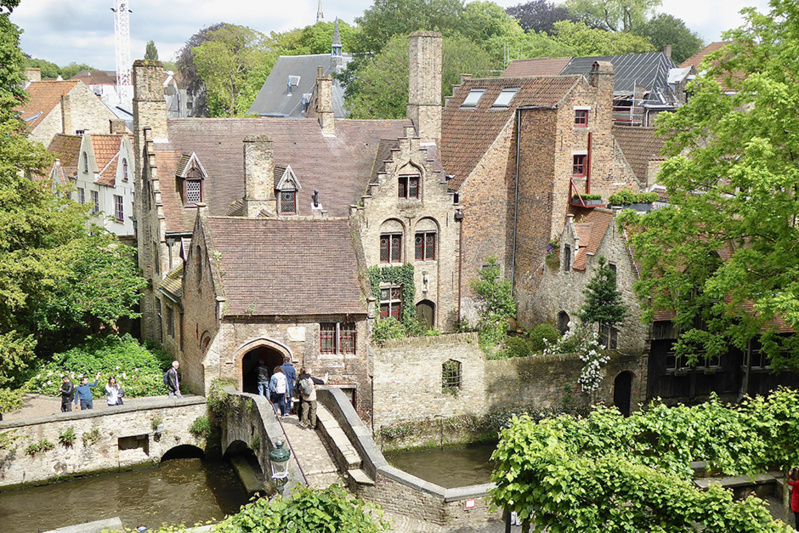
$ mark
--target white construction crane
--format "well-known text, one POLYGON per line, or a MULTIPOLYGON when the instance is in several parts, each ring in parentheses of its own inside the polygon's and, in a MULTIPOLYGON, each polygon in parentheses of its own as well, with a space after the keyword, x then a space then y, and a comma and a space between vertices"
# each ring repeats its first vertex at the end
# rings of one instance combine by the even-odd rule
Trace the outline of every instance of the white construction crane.
POLYGON ((133 12, 128 8, 128 0, 114 0, 114 7, 110 9, 114 12, 115 28, 116 75, 117 91, 120 105, 128 108, 132 108, 132 75, 131 70, 130 47, 129 13, 133 12))

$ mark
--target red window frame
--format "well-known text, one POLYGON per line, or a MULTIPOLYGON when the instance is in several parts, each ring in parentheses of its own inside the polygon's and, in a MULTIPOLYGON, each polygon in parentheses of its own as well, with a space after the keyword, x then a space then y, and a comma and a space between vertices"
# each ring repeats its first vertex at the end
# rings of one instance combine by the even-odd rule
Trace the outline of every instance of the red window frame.
POLYGON ((575 111, 574 127, 588 127, 588 121, 589 111, 587 110, 579 109, 575 111))
POLYGON ((402 259, 402 234, 387 234, 389 233, 380 235, 380 262, 386 264, 401 263, 402 259))
POLYGON ((325 354, 335 354, 337 353, 350 354, 356 353, 356 344, 357 336, 355 323, 351 322, 346 322, 342 323, 320 323, 320 353, 325 354))
POLYGON ((352 354, 356 353, 356 344, 357 336, 355 323, 351 322, 339 323, 339 349, 340 353, 352 354))
POLYGON ((419 175, 407 175, 405 176, 399 176, 398 181, 398 197, 408 199, 419 199, 419 175))
POLYGON ((120 195, 113 195, 114 203, 114 215, 116 220, 120 222, 124 221, 124 214, 123 197, 120 195))
POLYGON ((573 156, 573 177, 584 177, 586 174, 586 161, 587 157, 586 154, 578 154, 573 156))
POLYGON ((418 232, 415 236, 415 259, 418 261, 432 261, 436 259, 436 244, 437 236, 436 232, 418 232))
POLYGON ((320 326, 320 353, 325 354, 332 354, 336 353, 336 323, 322 323, 320 326))
POLYGON ((399 285, 393 285, 391 286, 381 288, 380 314, 380 318, 384 318, 393 317, 398 320, 401 320, 402 306, 402 287, 399 285))

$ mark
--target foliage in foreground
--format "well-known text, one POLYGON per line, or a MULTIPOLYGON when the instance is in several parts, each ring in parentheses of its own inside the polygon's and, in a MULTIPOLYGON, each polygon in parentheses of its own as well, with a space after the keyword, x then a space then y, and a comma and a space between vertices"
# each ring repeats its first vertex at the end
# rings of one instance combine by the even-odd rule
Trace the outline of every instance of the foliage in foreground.
POLYGON ((520 516, 553 533, 568 533, 606 529, 612 531, 694 531, 697 523, 713 531, 791 531, 785 524, 774 522, 760 500, 753 498, 734 503, 730 494, 717 488, 701 493, 690 484, 691 461, 708 461, 709 467, 728 475, 754 474, 770 467, 785 467, 799 461, 799 452, 793 444, 795 429, 799 423, 799 392, 782 388, 768 397, 751 399, 735 407, 724 406, 716 398, 700 406, 670 408, 659 405, 625 418, 613 409, 598 407, 585 419, 563 416, 536 423, 526 417, 515 419, 510 428, 502 432, 500 443, 492 459, 498 463, 491 480, 498 484, 490 496, 494 505, 518 512, 520 516))

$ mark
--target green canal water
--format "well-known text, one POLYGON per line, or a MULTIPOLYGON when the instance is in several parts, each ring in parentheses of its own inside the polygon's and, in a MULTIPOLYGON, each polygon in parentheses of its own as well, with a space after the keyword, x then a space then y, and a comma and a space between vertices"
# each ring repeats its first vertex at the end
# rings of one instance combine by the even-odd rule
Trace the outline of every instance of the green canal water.
POLYGON ((218 521, 227 515, 236 513, 243 504, 247 503, 248 496, 229 463, 207 461, 195 458, 181 458, 162 462, 159 466, 131 471, 80 478, 50 485, 0 492, 0 532, 36 533, 61 527, 120 516, 125 527, 134 528, 142 524, 152 529, 165 523, 192 525, 199 522, 218 521))
POLYGON ((493 466, 490 461, 490 457, 496 446, 495 444, 476 444, 463 447, 404 452, 389 453, 385 454, 386 460, 393 466, 424 480, 446 488, 451 488, 479 484, 488 483, 493 466))

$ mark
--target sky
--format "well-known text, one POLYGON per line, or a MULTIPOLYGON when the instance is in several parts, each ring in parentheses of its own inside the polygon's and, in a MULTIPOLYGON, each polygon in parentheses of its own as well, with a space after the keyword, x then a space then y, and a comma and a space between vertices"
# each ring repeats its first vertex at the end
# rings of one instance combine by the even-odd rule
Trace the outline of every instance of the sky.
MULTIPOLYGON (((263 1, 239 0, 128 0, 130 12, 131 59, 143 58, 146 42, 155 41, 161 61, 170 61, 188 38, 202 28, 220 22, 244 25, 264 33, 279 32, 315 24, 319 0, 263 1)), ((113 0, 22 0, 11 16, 11 20, 24 31, 21 37, 22 50, 33 57, 64 65, 71 62, 84 63, 98 69, 115 70, 115 64, 113 0)), ((739 26, 742 22, 739 12, 743 7, 752 6, 763 12, 768 11, 768 0, 663 0, 660 10, 681 19, 707 43, 719 40, 722 31, 739 26)), ((373 0, 322 0, 325 20, 332 21, 337 17, 350 24, 373 4, 373 0)), ((526 2, 520 0, 495 0, 500 6, 507 7, 526 2)))

